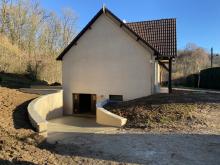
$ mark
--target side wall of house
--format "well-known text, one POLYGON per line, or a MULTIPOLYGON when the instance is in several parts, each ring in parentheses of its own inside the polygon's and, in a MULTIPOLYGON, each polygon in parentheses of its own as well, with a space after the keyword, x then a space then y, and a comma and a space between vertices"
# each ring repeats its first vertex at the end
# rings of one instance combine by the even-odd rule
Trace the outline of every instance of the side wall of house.
POLYGON ((121 28, 114 23, 109 17, 102 15, 80 39, 77 44, 71 48, 63 58, 62 69, 64 97, 64 114, 72 114, 72 93, 79 93, 96 94, 100 99, 107 98, 111 95, 123 95, 123 100, 128 100, 152 94, 154 90, 154 77, 155 69, 154 65, 151 61, 152 56, 152 52, 140 44, 135 39, 130 36, 121 28))

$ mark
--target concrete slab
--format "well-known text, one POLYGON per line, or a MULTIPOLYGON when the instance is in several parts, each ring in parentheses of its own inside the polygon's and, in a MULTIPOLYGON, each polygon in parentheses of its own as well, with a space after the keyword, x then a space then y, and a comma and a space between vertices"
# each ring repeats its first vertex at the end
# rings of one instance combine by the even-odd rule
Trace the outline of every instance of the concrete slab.
POLYGON ((95 118, 87 117, 81 117, 69 116, 65 116, 67 117, 56 118, 58 119, 53 119, 48 121, 48 135, 47 140, 49 143, 53 143, 57 142, 62 141, 62 143, 65 143, 66 140, 67 144, 69 140, 67 139, 71 138, 70 133, 102 133, 114 131, 118 129, 117 127, 112 127, 101 125, 96 123, 96 119, 95 118))

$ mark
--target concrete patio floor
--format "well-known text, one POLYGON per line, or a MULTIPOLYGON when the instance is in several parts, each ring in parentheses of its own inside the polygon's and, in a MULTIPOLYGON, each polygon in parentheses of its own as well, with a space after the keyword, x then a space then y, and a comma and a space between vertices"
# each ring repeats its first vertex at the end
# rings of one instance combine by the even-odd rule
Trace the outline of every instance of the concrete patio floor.
POLYGON ((69 136, 69 133, 102 133, 114 131, 118 129, 119 128, 101 125, 96 123, 96 119, 92 117, 80 117, 70 116, 66 116, 64 117, 63 117, 51 120, 48 121, 48 136, 47 141, 51 143, 62 141, 63 142, 65 142, 66 139, 68 141, 69 136))

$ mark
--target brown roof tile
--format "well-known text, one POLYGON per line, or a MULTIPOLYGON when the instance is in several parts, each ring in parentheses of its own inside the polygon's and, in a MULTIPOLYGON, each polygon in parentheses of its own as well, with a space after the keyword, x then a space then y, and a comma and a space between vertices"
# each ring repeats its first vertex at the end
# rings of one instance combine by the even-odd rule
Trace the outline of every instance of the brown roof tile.
POLYGON ((141 22, 137 22, 125 23, 135 32, 143 39, 156 49, 163 57, 175 57, 176 55, 177 50, 176 45, 176 19, 160 19, 162 20, 145 21, 141 22))

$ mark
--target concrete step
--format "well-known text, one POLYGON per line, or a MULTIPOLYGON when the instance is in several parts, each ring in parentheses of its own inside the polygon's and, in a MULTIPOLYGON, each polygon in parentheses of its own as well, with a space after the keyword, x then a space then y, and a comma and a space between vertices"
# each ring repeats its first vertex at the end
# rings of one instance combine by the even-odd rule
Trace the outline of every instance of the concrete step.
POLYGON ((81 114, 74 114, 71 116, 77 117, 90 118, 96 118, 96 115, 94 114, 87 113, 83 113, 81 114))

